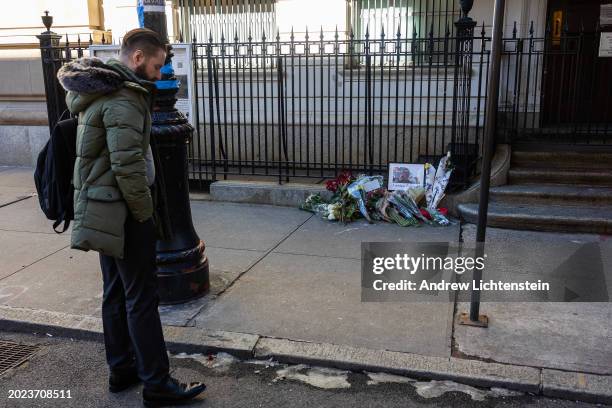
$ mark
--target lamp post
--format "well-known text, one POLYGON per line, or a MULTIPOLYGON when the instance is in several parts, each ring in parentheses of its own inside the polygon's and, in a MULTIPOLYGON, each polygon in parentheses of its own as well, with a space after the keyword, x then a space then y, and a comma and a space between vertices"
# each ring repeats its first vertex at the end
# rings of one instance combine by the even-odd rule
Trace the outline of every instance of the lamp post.
MULTIPOLYGON (((205 244, 198 236, 193 226, 189 198, 187 159, 187 145, 191 140, 194 129, 188 122, 185 116, 174 107, 178 85, 171 63, 172 54, 170 46, 165 64, 162 70, 162 79, 156 83, 158 91, 152 116, 153 121, 151 135, 158 148, 158 156, 162 166, 169 214, 174 236, 169 240, 160 240, 157 244, 157 273, 159 288, 160 303, 165 304, 181 303, 201 296, 209 291, 209 264, 205 252, 205 244)), ((164 0, 142 0, 142 13, 139 17, 144 26, 160 34, 166 43, 168 43, 164 0)))

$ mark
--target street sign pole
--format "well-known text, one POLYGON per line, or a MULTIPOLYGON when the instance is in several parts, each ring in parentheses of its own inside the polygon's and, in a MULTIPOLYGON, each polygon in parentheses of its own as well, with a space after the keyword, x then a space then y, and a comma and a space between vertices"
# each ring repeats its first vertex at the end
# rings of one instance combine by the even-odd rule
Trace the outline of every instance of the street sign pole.
MULTIPOLYGON (((493 30, 492 36, 490 77, 487 87, 486 117, 484 137, 484 150, 480 183, 480 191, 478 219, 476 238, 476 257, 484 257, 484 246, 486 238, 487 216, 489 200, 489 194, 491 167, 491 163, 495 147, 495 128, 500 80, 501 52, 503 46, 502 42, 505 0, 496 0, 494 7, 493 30)), ((469 317, 465 314, 460 317, 460 324, 482 327, 488 327, 488 316, 480 314, 480 291, 472 289, 469 317)), ((474 268, 473 281, 477 283, 482 279, 482 270, 474 268)))

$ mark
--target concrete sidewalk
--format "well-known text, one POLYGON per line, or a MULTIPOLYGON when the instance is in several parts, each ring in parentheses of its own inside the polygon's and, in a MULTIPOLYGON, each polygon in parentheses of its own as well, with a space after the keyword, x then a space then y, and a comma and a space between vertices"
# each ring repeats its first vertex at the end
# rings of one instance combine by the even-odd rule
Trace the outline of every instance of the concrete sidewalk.
MULTIPOLYGON (((360 370, 373 368, 427 378, 447 378, 482 386, 502 386, 555 396, 612 404, 612 309, 609 304, 561 304, 511 303, 482 305, 492 320, 488 330, 456 325, 455 304, 435 302, 361 303, 360 298, 360 245, 361 241, 455 242, 460 239, 473 240, 472 226, 404 228, 395 225, 358 222, 346 225, 327 222, 295 208, 193 200, 192 209, 195 228, 206 244, 211 268, 211 295, 179 306, 160 306, 168 343, 180 349, 223 350, 242 356, 270 357, 293 362, 310 362, 360 370)), ((101 283, 97 254, 69 250, 69 234, 56 235, 40 210, 33 194, 32 169, 0 168, 0 317, 7 326, 100 336, 101 283)), ((531 240, 600 240, 598 236, 526 233, 489 229, 489 237, 512 242, 531 240)), ((457 304, 459 313, 467 305, 457 304)))

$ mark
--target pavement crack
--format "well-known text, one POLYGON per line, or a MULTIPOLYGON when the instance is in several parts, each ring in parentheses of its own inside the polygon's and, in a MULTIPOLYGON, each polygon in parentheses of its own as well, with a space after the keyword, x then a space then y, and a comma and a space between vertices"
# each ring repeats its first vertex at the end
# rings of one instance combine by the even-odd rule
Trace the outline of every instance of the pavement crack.
POLYGON ((34 197, 34 195, 30 195, 28 196, 20 197, 12 201, 6 203, 0 204, 0 208, 1 208, 17 203, 28 199, 34 197))
POLYGON ((361 259, 358 257, 347 257, 328 255, 321 255, 305 253, 292 252, 280 251, 276 251, 273 253, 277 254, 292 255, 302 256, 315 257, 320 257, 337 259, 346 260, 355 260, 359 261, 361 259))
MULTIPOLYGON (((269 249, 259 258, 254 262, 244 271, 239 274, 228 286, 224 288, 216 294, 216 298, 218 298, 235 285, 235 284, 242 276, 250 271, 279 246, 284 242, 300 228, 314 216, 314 214, 312 214, 298 225, 283 238, 278 242, 273 247, 269 249)), ((190 318, 187 322, 187 324, 191 323, 205 308, 204 306, 200 311, 190 318)))
POLYGON ((0 228, 0 231, 11 232, 23 233, 32 234, 39 234, 57 236, 58 234, 54 232, 48 232, 34 231, 24 230, 14 229, 0 228))
POLYGON ((67 245, 62 247, 57 250, 52 252, 41 258, 29 264, 25 265, 19 269, 4 277, 0 278, 0 282, 22 271, 39 262, 44 260, 53 255, 67 248, 71 245, 67 245))

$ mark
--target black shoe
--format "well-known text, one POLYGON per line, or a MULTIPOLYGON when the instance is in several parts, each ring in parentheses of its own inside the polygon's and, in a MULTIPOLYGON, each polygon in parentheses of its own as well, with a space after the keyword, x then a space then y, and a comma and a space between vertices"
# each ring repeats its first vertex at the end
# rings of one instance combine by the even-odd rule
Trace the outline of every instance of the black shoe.
POLYGON ((109 377, 109 391, 112 393, 117 393, 125 390, 141 382, 140 381, 136 369, 126 371, 122 372, 112 371, 109 377))
POLYGON ((174 404, 192 399, 203 392, 207 388, 204 384, 199 382, 195 382, 188 384, 181 383, 172 377, 168 377, 168 379, 164 384, 157 386, 145 386, 143 393, 143 402, 146 407, 157 407, 174 404))

